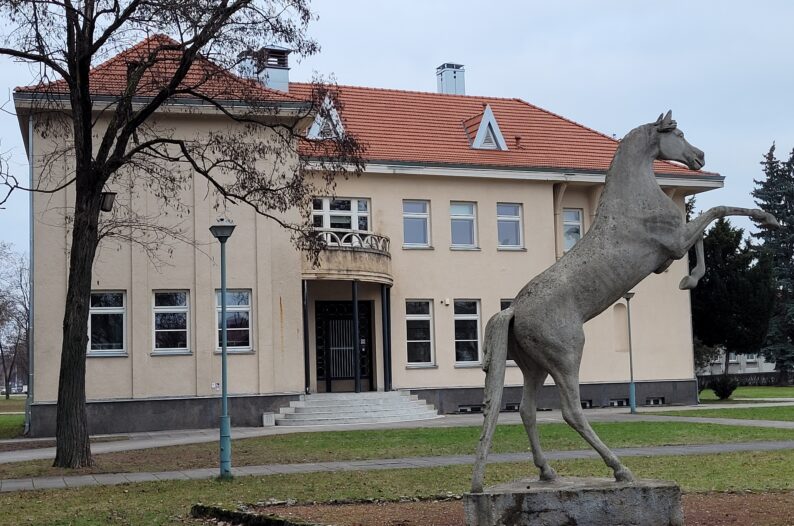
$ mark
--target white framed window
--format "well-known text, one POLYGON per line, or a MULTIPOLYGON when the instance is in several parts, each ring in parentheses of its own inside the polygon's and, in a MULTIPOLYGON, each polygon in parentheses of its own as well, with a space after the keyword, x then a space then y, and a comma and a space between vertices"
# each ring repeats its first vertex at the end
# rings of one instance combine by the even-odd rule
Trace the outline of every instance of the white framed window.
POLYGON ((497 222, 498 248, 523 248, 522 206, 521 203, 497 203, 497 222))
POLYGON ((450 209, 451 231, 451 244, 453 248, 477 248, 476 203, 472 202, 450 202, 450 209))
POLYGON ((406 327, 407 359, 408 365, 434 365, 433 326, 432 314, 433 304, 432 300, 417 300, 411 299, 406 301, 406 327))
POLYGON ((563 210, 563 227, 564 249, 565 252, 569 251, 581 238, 583 234, 583 209, 571 209, 567 208, 563 210))
POLYGON ((757 353, 749 353, 745 355, 745 361, 748 363, 754 363, 758 361, 758 357, 757 353))
POLYGON ((454 299, 454 325, 455 347, 455 360, 457 364, 480 363, 480 300, 476 299, 454 299))
POLYGON ((729 363, 738 363, 739 361, 738 357, 736 353, 731 352, 730 354, 729 352, 729 363))
MULTIPOLYGON (((251 318, 251 290, 227 289, 226 297, 227 301, 227 350, 231 352, 246 352, 252 350, 251 318)), ((216 294, 217 324, 217 347, 219 351, 221 347, 222 310, 221 305, 221 292, 217 289, 216 294)))
POLYGON ((176 353, 189 353, 190 336, 189 331, 190 322, 189 315, 189 292, 184 290, 174 290, 172 291, 155 291, 153 295, 153 353, 163 354, 176 353))
POLYGON ((429 247, 431 243, 430 234, 430 202, 426 200, 403 200, 403 227, 404 239, 403 244, 407 247, 429 247))
POLYGON ((89 340, 87 354, 91 356, 113 356, 126 355, 126 293, 122 291, 91 292, 88 328, 89 340))
POLYGON ((320 229, 329 229, 364 232, 371 232, 370 207, 370 200, 365 198, 342 198, 318 197, 313 199, 312 206, 312 219, 314 227, 320 229))

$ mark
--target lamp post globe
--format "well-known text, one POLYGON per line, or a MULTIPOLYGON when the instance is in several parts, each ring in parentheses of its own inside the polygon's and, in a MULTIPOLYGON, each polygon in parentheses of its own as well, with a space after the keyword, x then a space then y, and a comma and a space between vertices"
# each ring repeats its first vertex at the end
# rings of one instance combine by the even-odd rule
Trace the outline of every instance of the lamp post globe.
POLYGON ((221 258, 221 363, 221 391, 220 442, 220 478, 225 479, 231 478, 231 433, 230 418, 228 412, 227 352, 227 298, 226 275, 226 242, 233 233, 235 226, 233 222, 224 218, 219 218, 215 224, 210 227, 210 232, 220 242, 221 258))

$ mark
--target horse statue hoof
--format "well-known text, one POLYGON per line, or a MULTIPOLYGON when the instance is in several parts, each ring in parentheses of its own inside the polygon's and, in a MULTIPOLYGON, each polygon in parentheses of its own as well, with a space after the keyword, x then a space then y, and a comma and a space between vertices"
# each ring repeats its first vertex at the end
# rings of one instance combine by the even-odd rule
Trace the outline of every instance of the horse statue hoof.
POLYGON ((691 276, 686 276, 680 281, 679 286, 679 290, 690 290, 695 288, 698 282, 696 279, 691 276))
POLYGON ((623 467, 614 473, 616 482, 621 482, 630 483, 635 482, 635 478, 631 471, 627 467, 623 467))
POLYGON ((779 228, 780 226, 779 222, 778 221, 773 215, 767 213, 765 216, 764 220, 762 221, 762 225, 769 228, 779 228))
POLYGON ((539 478, 543 481, 552 481, 557 480, 558 476, 555 470, 548 465, 541 470, 539 478))

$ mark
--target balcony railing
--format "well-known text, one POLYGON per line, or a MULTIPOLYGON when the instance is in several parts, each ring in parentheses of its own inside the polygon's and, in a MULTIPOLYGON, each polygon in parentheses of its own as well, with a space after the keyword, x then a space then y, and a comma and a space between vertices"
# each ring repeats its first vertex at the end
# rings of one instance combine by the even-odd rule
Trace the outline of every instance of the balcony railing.
POLYGON ((343 229, 318 229, 317 232, 327 249, 360 249, 374 252, 386 255, 390 255, 390 241, 388 237, 372 233, 343 229))

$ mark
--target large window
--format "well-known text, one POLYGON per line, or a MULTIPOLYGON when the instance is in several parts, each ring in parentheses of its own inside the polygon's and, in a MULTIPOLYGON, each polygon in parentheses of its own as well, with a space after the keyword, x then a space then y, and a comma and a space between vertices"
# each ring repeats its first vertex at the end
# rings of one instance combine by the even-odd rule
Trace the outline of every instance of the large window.
POLYGON ((429 209, 429 201, 421 200, 404 200, 403 206, 404 245, 410 247, 426 247, 430 246, 429 209))
MULTIPOLYGON (((251 298, 251 292, 247 290, 227 290, 227 350, 242 352, 252 350, 251 341, 251 328, 250 324, 251 298)), ((221 348, 221 328, 222 324, 221 301, 221 294, 218 290, 216 294, 218 329, 217 346, 221 348)))
POLYGON ((163 291, 154 293, 154 305, 153 309, 154 323, 154 353, 184 353, 189 352, 189 307, 187 291, 163 291))
POLYGON ((583 231, 583 211, 580 209, 563 209, 563 224, 564 246, 564 251, 567 252, 581 239, 583 231))
POLYGON ((523 246, 522 231, 522 205, 517 203, 497 203, 497 214, 498 248, 519 248, 523 246))
POLYGON ((88 355, 117 355, 126 353, 125 345, 126 327, 126 296, 124 292, 93 292, 90 297, 90 308, 88 328, 89 338, 88 355))
POLYGON ((433 334, 432 311, 432 301, 428 300, 406 300, 406 320, 407 360, 409 365, 428 365, 433 363, 433 334))
POLYGON ((313 199, 312 211, 313 227, 324 229, 339 229, 366 232, 371 231, 369 199, 359 198, 336 198, 324 197, 313 199))
POLYGON ((480 323, 480 304, 479 300, 467 299, 455 299, 454 304, 455 359, 457 363, 476 363, 480 361, 479 351, 480 347, 479 329, 480 323))
POLYGON ((476 204, 472 202, 452 202, 450 206, 451 230, 451 243, 453 248, 474 248, 477 246, 476 225, 476 204))

